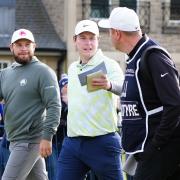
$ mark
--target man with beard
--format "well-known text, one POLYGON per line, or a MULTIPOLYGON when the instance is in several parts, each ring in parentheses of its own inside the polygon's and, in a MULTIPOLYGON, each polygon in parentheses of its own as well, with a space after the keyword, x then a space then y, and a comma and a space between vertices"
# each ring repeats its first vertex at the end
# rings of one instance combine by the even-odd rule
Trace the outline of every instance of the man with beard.
POLYGON ((11 153, 3 175, 2 180, 23 180, 27 179, 40 180, 44 180, 48 179, 45 167, 44 157, 46 157, 50 155, 52 151, 52 138, 56 131, 59 123, 61 106, 58 82, 55 73, 46 65, 40 62, 34 55, 36 44, 33 35, 29 30, 23 29, 19 29, 13 33, 11 41, 10 48, 16 62, 9 67, 1 71, 0 78, 0 99, 5 101, 4 112, 4 121, 7 138, 10 142, 10 149, 11 153))

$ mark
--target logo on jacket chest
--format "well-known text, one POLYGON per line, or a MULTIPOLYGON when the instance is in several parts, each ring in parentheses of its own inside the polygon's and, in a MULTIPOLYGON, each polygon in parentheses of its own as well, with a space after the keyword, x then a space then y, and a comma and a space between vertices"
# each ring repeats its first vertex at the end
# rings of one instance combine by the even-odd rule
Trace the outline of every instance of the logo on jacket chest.
POLYGON ((25 79, 20 80, 20 86, 26 86, 27 82, 27 79, 23 78, 25 79))

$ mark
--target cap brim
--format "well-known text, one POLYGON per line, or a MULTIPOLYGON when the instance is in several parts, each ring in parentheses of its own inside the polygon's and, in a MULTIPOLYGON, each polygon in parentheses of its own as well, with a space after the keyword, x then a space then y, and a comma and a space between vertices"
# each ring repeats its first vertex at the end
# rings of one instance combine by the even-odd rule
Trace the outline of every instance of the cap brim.
POLYGON ((111 28, 109 21, 109 19, 102 19, 104 20, 100 20, 98 23, 98 26, 102 28, 111 28))

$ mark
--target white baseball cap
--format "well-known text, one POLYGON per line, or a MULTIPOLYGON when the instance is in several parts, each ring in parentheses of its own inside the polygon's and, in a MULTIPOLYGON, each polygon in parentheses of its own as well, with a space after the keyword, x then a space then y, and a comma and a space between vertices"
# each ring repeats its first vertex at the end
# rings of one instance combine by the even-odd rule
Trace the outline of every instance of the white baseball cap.
POLYGON ((90 32, 98 36, 99 36, 99 29, 97 23, 93 21, 89 20, 81 20, 83 21, 79 21, 76 26, 75 29, 75 35, 78 35, 83 32, 90 32))
POLYGON ((26 39, 32 41, 30 42, 35 42, 34 37, 31 31, 30 31, 26 29, 21 29, 14 31, 14 32, 11 39, 11 44, 18 40, 22 39, 26 39))
POLYGON ((135 31, 139 31, 141 29, 140 26, 139 19, 135 11, 126 7, 116 7, 118 8, 114 8, 111 13, 109 19, 100 20, 98 23, 99 27, 106 28, 111 28, 123 31, 127 31, 130 32, 135 31))

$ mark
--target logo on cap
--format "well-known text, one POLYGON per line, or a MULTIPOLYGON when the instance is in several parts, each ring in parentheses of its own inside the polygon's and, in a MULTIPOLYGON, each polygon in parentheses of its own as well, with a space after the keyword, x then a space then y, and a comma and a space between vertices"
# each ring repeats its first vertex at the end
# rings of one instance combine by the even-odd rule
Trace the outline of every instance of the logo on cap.
POLYGON ((21 36, 26 36, 26 32, 24 31, 20 31, 19 34, 21 36))
POLYGON ((90 26, 85 24, 82 26, 85 27, 90 26))

